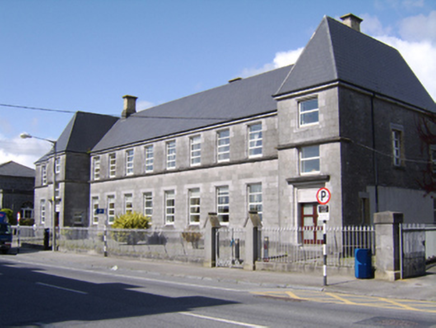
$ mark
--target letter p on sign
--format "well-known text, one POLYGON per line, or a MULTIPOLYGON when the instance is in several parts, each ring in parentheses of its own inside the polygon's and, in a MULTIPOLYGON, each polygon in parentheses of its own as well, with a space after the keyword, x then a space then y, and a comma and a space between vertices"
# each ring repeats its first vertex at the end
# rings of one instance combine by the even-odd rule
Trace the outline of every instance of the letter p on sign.
POLYGON ((319 204, 323 205, 327 204, 330 200, 331 196, 329 189, 325 188, 321 188, 317 191, 316 198, 319 204))

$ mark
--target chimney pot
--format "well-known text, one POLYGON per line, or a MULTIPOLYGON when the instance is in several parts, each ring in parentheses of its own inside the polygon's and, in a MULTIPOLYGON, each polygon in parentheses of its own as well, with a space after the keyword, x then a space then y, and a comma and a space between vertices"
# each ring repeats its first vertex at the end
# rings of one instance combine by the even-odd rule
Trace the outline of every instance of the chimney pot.
POLYGON ((124 118, 126 118, 130 116, 132 114, 136 113, 136 101, 137 97, 129 95, 125 95, 124 97, 123 95, 124 103, 124 108, 121 116, 124 118))
POLYGON ((344 24, 357 31, 360 32, 360 23, 364 20, 350 13, 340 17, 344 24))

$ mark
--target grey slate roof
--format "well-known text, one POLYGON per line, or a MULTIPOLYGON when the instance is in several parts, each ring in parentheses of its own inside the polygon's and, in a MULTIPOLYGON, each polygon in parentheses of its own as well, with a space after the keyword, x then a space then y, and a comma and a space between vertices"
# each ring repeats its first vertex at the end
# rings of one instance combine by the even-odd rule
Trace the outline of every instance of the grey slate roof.
POLYGON ((336 81, 342 81, 397 100, 431 111, 436 111, 435 103, 397 50, 383 43, 353 29, 331 18, 326 16, 322 21, 288 76, 276 93, 276 95, 281 95, 336 81))
POLYGON ((170 102, 133 114, 127 118, 119 120, 98 144, 94 147, 93 151, 99 151, 115 147, 148 140, 228 121, 240 118, 244 118, 266 113, 277 111, 277 103, 271 96, 277 89, 290 70, 289 66, 248 78, 239 80, 231 83, 170 102))
MULTIPOLYGON (((113 116, 82 112, 78 111, 75 114, 61 134, 57 141, 56 148, 56 153, 65 152, 71 152, 84 153, 92 150, 92 149, 96 144, 113 125, 119 118, 113 116)), ((49 153, 42 157, 37 162, 47 159, 48 156, 53 153, 53 148, 49 153)))
POLYGON ((276 111, 277 105, 272 95, 278 96, 338 81, 342 81, 378 94, 427 110, 436 112, 436 105, 397 50, 381 42, 355 30, 329 17, 325 16, 295 64, 231 83, 154 107, 134 114, 125 119, 120 119, 96 145, 92 151, 101 151, 112 148, 132 144, 233 120, 276 111))
POLYGON ((22 177, 30 178, 34 178, 35 176, 35 170, 26 166, 20 164, 13 161, 9 161, 0 165, 0 176, 22 177))

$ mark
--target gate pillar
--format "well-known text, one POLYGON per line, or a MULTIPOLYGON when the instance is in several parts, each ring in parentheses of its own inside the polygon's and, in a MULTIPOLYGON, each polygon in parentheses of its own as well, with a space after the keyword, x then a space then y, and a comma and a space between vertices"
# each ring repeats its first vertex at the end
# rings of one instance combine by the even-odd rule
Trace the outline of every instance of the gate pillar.
POLYGON ((217 245, 216 240, 216 232, 220 227, 220 223, 217 216, 217 213, 209 213, 204 226, 204 249, 205 251, 203 265, 205 267, 216 267, 216 249, 217 245))
POLYGON ((255 263, 258 259, 260 254, 259 253, 261 242, 260 233, 259 229, 262 226, 260 218, 256 211, 250 211, 247 219, 244 226, 246 230, 245 251, 244 270, 255 270, 255 263))
POLYGON ((399 225, 403 223, 403 213, 387 212, 381 212, 379 213, 375 213, 374 217, 376 246, 376 265, 375 278, 382 279, 392 281, 396 280, 401 278, 400 258, 401 254, 400 249, 400 238, 399 225))

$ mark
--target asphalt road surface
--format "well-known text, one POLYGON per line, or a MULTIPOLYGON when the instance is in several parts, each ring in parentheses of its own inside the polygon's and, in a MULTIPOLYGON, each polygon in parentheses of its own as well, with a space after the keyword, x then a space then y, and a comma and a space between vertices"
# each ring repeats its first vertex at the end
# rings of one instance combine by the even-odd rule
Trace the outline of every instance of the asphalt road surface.
POLYGON ((353 305, 347 305, 292 298, 277 298, 268 289, 257 286, 163 276, 150 274, 142 277, 139 272, 103 269, 87 270, 72 268, 27 264, 6 256, 0 258, 0 327, 204 327, 374 327, 436 327, 436 313, 353 305))

